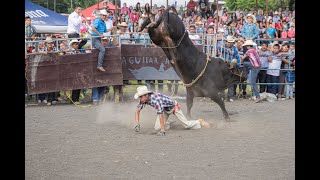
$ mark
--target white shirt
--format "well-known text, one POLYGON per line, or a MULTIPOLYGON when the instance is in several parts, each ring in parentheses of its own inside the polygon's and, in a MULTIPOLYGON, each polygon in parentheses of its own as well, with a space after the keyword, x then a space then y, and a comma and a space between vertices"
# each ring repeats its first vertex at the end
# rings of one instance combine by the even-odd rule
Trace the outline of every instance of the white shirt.
POLYGON ((68 18, 68 25, 67 32, 68 34, 75 33, 80 34, 80 26, 82 22, 81 16, 80 16, 75 12, 74 12, 70 14, 68 18))
MULTIPOLYGON (((107 31, 113 27, 113 23, 112 20, 108 19, 109 20, 105 21, 107 31)), ((111 35, 111 31, 104 33, 108 36, 109 36, 111 35)))
POLYGON ((194 42, 195 45, 197 45, 201 44, 201 42, 197 40, 200 40, 200 36, 196 34, 189 34, 189 38, 193 41, 191 42, 194 42))
MULTIPOLYGON (((273 58, 272 62, 269 62, 269 64, 268 69, 279 69, 281 68, 281 64, 282 62, 281 58, 273 58)), ((280 70, 271 70, 267 70, 267 74, 270 75, 275 76, 279 76, 280 72, 280 70)))

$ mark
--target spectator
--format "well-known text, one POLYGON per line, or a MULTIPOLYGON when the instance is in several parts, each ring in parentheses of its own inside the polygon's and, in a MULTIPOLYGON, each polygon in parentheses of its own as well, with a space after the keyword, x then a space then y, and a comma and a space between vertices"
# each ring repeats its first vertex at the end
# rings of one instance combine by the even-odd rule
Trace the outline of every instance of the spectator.
POLYGON ((249 14, 255 14, 255 10, 253 6, 252 5, 250 12, 249 10, 249 14))
POLYGON ((262 21, 263 17, 264 19, 265 17, 263 14, 263 10, 260 8, 258 11, 258 13, 256 17, 257 22, 258 21, 262 21))
POLYGON ((151 13, 151 9, 149 3, 146 3, 144 8, 145 14, 150 14, 151 13))
POLYGON ((114 28, 113 23, 113 21, 108 17, 110 17, 110 13, 107 13, 106 17, 104 21, 106 25, 106 33, 102 34, 105 36, 111 36, 111 33, 114 28))
POLYGON ((100 11, 100 18, 95 19, 95 20, 92 25, 92 36, 100 36, 98 37, 93 37, 92 39, 92 43, 95 48, 99 49, 98 62, 97 69, 103 72, 105 72, 105 70, 102 65, 103 65, 105 50, 101 43, 101 38, 103 38, 104 37, 103 32, 104 34, 107 30, 106 27, 106 23, 105 23, 107 15, 108 15, 107 11, 103 9, 103 10, 100 11))
POLYGON ((214 19, 212 15, 211 14, 207 20, 206 24, 207 24, 208 27, 210 23, 214 23, 214 19))
POLYGON ((281 21, 282 20, 278 20, 275 26, 277 33, 278 36, 276 37, 280 38, 281 37, 281 33, 283 28, 281 21))
POLYGON ((222 23, 220 24, 226 25, 228 20, 227 13, 223 13, 223 14, 220 19, 220 22, 218 23, 222 23))
MULTIPOLYGON (((226 39, 226 43, 225 45, 218 54, 219 55, 223 58, 228 61, 233 61, 231 60, 236 59, 238 64, 240 63, 240 59, 237 48, 234 46, 235 40, 233 37, 229 36, 228 35, 226 39)), ((231 84, 228 88, 228 99, 231 103, 232 102, 234 101, 235 93, 236 84, 231 84)))
POLYGON ((188 15, 191 15, 193 11, 194 12, 195 12, 195 8, 197 5, 197 3, 193 0, 189 0, 188 4, 187 2, 187 7, 188 15))
POLYGON ((283 29, 284 27, 287 32, 289 29, 288 22, 287 21, 283 21, 282 26, 283 24, 283 29))
MULTIPOLYGON (((119 29, 120 27, 120 31, 118 31, 118 32, 120 39, 122 38, 126 39, 130 39, 131 38, 130 34, 133 34, 131 33, 129 34, 128 27, 127 23, 123 22, 120 24, 118 24, 119 29)), ((121 44, 131 44, 131 41, 129 40, 121 40, 121 44)))
POLYGON ((271 39, 278 38, 278 35, 276 30, 273 26, 272 28, 272 22, 269 22, 269 25, 267 29, 266 34, 267 38, 271 39))
POLYGON ((267 25, 266 19, 265 18, 261 18, 263 19, 261 20, 262 26, 266 27, 267 25))
POLYGON ((291 25, 288 31, 288 38, 295 38, 295 29, 294 25, 291 25))
POLYGON ((269 14, 269 15, 272 19, 274 15, 273 13, 273 9, 270 9, 269 14))
MULTIPOLYGON (((281 55, 289 55, 289 45, 286 41, 286 43, 283 43, 280 53, 279 53, 282 57, 281 58, 282 62, 280 68, 283 69, 288 69, 289 67, 289 63, 290 59, 289 56, 283 56, 281 55)), ((283 100, 285 99, 284 92, 284 87, 286 87, 282 84, 278 85, 278 98, 279 100, 283 100)), ((285 80, 287 71, 285 70, 280 70, 279 77, 278 83, 285 83, 285 80)))
MULTIPOLYGON (((74 10, 68 17, 68 29, 67 27, 68 38, 77 38, 81 37, 80 31, 80 27, 82 22, 82 10, 80 6, 76 6, 74 10)), ((87 43, 87 40, 83 39, 85 40, 82 40, 79 46, 81 47, 83 45, 87 43)))
POLYGON ((127 14, 130 14, 130 9, 128 8, 126 3, 123 3, 123 7, 121 7, 121 14, 124 14, 125 11, 127 14))
POLYGON ((280 17, 277 11, 274 13, 273 20, 273 22, 278 22, 279 19, 280 21, 280 17))
POLYGON ((262 38, 266 38, 266 30, 265 25, 264 27, 262 22, 260 22, 259 25, 259 37, 262 38))
POLYGON ((142 14, 142 16, 140 18, 138 22, 138 26, 141 27, 143 22, 144 22, 144 21, 148 16, 146 14, 142 14))
POLYGON ((208 0, 199 0, 199 7, 201 15, 203 18, 207 18, 206 13, 208 11, 208 7, 209 5, 208 0))
POLYGON ((181 15, 179 16, 184 17, 185 11, 183 10, 183 6, 181 5, 178 11, 178 15, 181 15))
POLYGON ((137 13, 138 13, 142 11, 140 4, 140 3, 139 1, 136 5, 135 9, 137 13))
POLYGON ((288 17, 289 15, 290 9, 289 11, 289 6, 286 6, 286 10, 282 13, 286 14, 284 15, 288 17))
MULTIPOLYGON (((269 65, 270 66, 267 68, 271 70, 267 70, 267 83, 278 83, 278 82, 280 71, 275 69, 280 69, 282 61, 281 58, 281 54, 279 54, 280 46, 279 44, 274 44, 272 50, 273 48, 273 54, 271 63, 269 60, 269 65)), ((272 84, 267 86, 267 92, 276 95, 277 93, 277 85, 272 84)))
MULTIPOLYGON (((261 49, 260 51, 259 49, 259 53, 261 64, 261 69, 267 69, 269 66, 269 62, 272 62, 272 59, 270 51, 267 49, 268 45, 268 43, 266 42, 262 42, 261 49)), ((266 83, 267 71, 268 70, 260 70, 258 74, 258 79, 259 83, 266 83)), ((266 92, 267 86, 262 84, 258 87, 260 87, 260 93, 266 92)))
MULTIPOLYGON (((196 23, 196 33, 203 34, 205 32, 204 23, 203 24, 202 20, 198 21, 196 23)), ((200 15, 199 17, 201 17, 200 15)))
POLYGON ((241 37, 241 32, 242 34, 241 30, 242 32, 243 25, 241 21, 237 21, 239 22, 237 23, 235 29, 235 33, 236 37, 241 37))
POLYGON ((194 34, 196 33, 196 29, 195 25, 190 25, 189 30, 189 37, 193 43, 193 44, 197 45, 201 44, 200 41, 200 36, 198 34, 194 34))
POLYGON ((255 43, 250 39, 251 40, 246 40, 244 44, 241 46, 245 46, 247 47, 247 51, 246 52, 242 57, 242 59, 245 59, 247 56, 250 60, 250 75, 248 80, 249 80, 251 87, 251 89, 254 97, 255 96, 256 98, 256 103, 260 102, 261 101, 260 96, 258 89, 258 87, 256 83, 258 74, 260 70, 261 66, 261 61, 260 63, 259 55, 255 48, 252 47, 258 45, 255 43))
POLYGON ((245 16, 247 16, 249 13, 247 8, 245 8, 243 14, 245 16))
POLYGON ((244 25, 241 31, 241 33, 242 37, 246 39, 247 40, 251 39, 253 40, 258 38, 259 36, 259 31, 255 23, 256 23, 256 19, 254 15, 248 14, 245 18, 246 23, 244 25))
POLYGON ((282 30, 281 34, 281 38, 288 38, 287 31, 285 27, 283 27, 282 30))
POLYGON ((138 22, 139 18, 139 16, 136 9, 134 9, 130 15, 130 20, 132 23, 137 22, 138 22))
POLYGON ((159 10, 158 11, 158 12, 155 16, 155 21, 157 21, 160 17, 163 12, 161 9, 159 10))
POLYGON ((152 8, 152 14, 154 15, 158 14, 158 9, 156 4, 154 4, 154 6, 152 8))
POLYGON ((25 36, 26 40, 35 40, 37 32, 35 27, 32 25, 31 24, 31 19, 28 15, 26 18, 25 16, 25 36))
MULTIPOLYGON (((66 54, 77 54, 81 53, 79 49, 79 45, 80 41, 76 40, 72 40, 71 42, 70 40, 69 47, 70 47, 68 51, 67 50, 66 54)), ((79 105, 80 104, 79 100, 81 89, 76 89, 72 90, 72 93, 71 98, 72 102, 76 105, 79 105)))

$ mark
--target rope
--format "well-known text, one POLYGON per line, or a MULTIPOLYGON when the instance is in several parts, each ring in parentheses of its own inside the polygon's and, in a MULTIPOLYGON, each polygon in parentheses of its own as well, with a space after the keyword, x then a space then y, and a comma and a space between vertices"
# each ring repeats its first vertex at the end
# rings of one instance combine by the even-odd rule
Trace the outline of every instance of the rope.
POLYGON ((212 60, 210 58, 207 54, 207 60, 204 68, 195 80, 192 80, 192 82, 188 84, 183 83, 184 86, 189 87, 190 87, 198 81, 198 78, 199 80, 201 76, 202 76, 206 69, 208 62, 212 60))
POLYGON ((66 97, 73 103, 76 107, 83 108, 91 107, 91 104, 90 104, 86 106, 75 104, 74 100, 73 102, 72 99, 69 97, 72 96, 67 94, 69 93, 65 92, 64 92, 66 97))
POLYGON ((161 48, 169 48, 167 49, 173 48, 177 48, 181 43, 187 31, 185 31, 183 35, 178 44, 179 45, 177 45, 173 47, 164 47, 158 46, 161 48))

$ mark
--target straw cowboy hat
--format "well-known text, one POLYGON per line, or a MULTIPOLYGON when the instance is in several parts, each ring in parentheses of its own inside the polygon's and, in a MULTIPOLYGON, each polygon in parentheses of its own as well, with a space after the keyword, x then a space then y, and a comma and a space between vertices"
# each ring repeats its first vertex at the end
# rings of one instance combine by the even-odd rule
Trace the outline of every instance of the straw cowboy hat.
POLYGON ((255 16, 251 14, 247 14, 245 17, 245 21, 247 22, 247 19, 249 16, 254 20, 251 22, 256 23, 256 17, 255 16))
POLYGON ((251 40, 246 40, 244 44, 241 46, 248 46, 248 45, 252 46, 256 46, 257 44, 250 39, 251 40))
POLYGON ((228 35, 230 36, 227 36, 226 41, 229 42, 235 42, 235 40, 232 36, 228 35))
POLYGON ((149 91, 146 86, 140 86, 137 88, 137 92, 134 96, 135 99, 137 99, 141 96, 149 93, 152 93, 152 91, 149 91))
POLYGON ((128 27, 128 24, 125 22, 121 22, 121 23, 117 25, 120 27, 128 27))
POLYGON ((51 37, 47 37, 45 41, 45 43, 53 43, 53 41, 51 37))
POLYGON ((104 9, 103 9, 99 11, 99 15, 107 15, 109 13, 104 9))
POLYGON ((70 48, 74 43, 79 43, 81 42, 75 39, 73 40, 71 40, 69 44, 70 48))

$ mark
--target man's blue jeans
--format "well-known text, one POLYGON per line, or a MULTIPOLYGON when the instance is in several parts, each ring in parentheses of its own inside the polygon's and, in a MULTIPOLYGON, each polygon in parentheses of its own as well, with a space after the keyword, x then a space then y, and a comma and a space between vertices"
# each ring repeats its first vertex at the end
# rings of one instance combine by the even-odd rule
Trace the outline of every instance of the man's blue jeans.
POLYGON ((254 97, 255 95, 257 98, 260 97, 259 91, 258 89, 258 85, 256 83, 257 77, 260 70, 260 68, 254 68, 252 67, 251 71, 250 80, 249 79, 251 87, 254 97))
POLYGON ((101 42, 101 38, 99 37, 95 38, 92 38, 92 42, 93 46, 97 49, 99 49, 98 62, 97 68, 98 67, 102 67, 105 53, 105 48, 102 44, 101 42))
POLYGON ((104 92, 106 87, 105 86, 103 87, 98 87, 92 88, 92 101, 94 101, 98 102, 102 101, 102 100, 104 96, 104 92))

